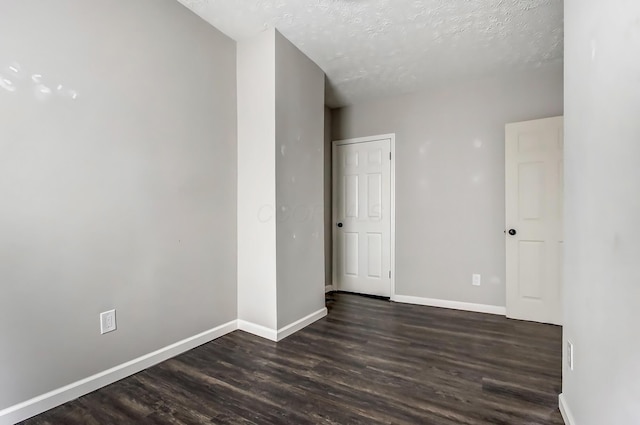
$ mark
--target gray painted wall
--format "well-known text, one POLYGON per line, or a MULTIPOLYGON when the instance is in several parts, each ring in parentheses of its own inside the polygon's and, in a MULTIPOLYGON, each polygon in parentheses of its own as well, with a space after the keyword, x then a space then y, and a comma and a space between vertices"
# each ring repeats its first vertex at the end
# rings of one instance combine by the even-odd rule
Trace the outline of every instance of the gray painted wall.
POLYGON ((452 84, 428 91, 333 110, 333 140, 389 133, 396 133, 396 294, 402 295, 501 306, 505 306, 504 185, 504 124, 511 122, 563 115, 563 86, 561 65, 551 65, 533 72, 520 73, 452 84), (473 272, 482 274, 482 285, 476 288, 470 284, 473 272))
POLYGON ((276 142, 275 146, 276 158, 277 283, 278 329, 324 308, 324 191, 323 176, 324 114, 324 74, 321 69, 278 32, 275 31, 276 142))
POLYGON ((325 247, 324 251, 325 259, 325 286, 332 285, 332 263, 333 259, 332 240, 332 231, 333 227, 332 220, 332 210, 331 206, 332 200, 332 129, 331 120, 332 114, 330 108, 325 107, 324 114, 324 152, 323 154, 324 160, 324 223, 325 227, 324 232, 324 239, 325 247))
POLYGON ((276 216, 275 211, 276 185, 276 162, 275 153, 276 135, 275 42, 274 30, 269 30, 247 40, 240 41, 237 46, 238 122, 238 318, 273 330, 277 328, 276 216))
POLYGON ((4 0, 0 17, 0 74, 14 83, 15 92, 0 87, 0 200, 0 286, 0 410, 153 351, 236 318, 236 104, 235 43, 172 0, 112 0, 107 2, 4 0), (99 312, 117 308, 118 331, 102 336, 99 332, 99 312), (40 93, 31 77, 38 73, 52 93, 40 93), (13 63, 20 65, 17 74, 6 67, 13 63), (75 101, 68 89, 78 92, 75 101))
POLYGON ((640 342, 638 334, 640 319, 640 77, 640 3, 633 1, 566 0, 565 5, 565 61, 566 65, 565 82, 566 115, 565 120, 565 174, 564 337, 574 343, 574 371, 569 371, 564 361, 563 394, 577 425, 623 425, 640 423, 640 342))

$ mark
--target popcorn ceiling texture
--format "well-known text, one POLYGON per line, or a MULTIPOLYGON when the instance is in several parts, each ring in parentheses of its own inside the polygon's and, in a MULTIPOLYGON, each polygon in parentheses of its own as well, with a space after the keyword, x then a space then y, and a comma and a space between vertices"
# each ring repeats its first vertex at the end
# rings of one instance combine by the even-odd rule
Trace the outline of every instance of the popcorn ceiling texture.
POLYGON ((382 96, 411 92, 437 84, 449 79, 473 77, 541 66, 547 63, 562 61, 563 49, 563 0, 178 0, 235 41, 250 37, 269 27, 275 27, 324 70, 328 77, 327 104, 332 107, 343 106, 382 96))

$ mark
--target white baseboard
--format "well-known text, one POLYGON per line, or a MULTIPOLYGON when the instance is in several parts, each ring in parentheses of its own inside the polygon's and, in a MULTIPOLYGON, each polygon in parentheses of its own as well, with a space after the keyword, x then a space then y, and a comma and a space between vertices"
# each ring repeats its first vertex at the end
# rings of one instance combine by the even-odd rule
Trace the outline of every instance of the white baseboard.
POLYGON ((483 313, 486 313, 506 316, 506 307, 497 306, 445 300, 399 295, 395 295, 390 299, 395 302, 413 304, 445 308, 460 310, 483 313))
POLYGON ((565 423, 565 425, 577 425, 575 421, 567 403, 566 399, 563 394, 559 394, 559 408, 563 419, 565 423))
POLYGON ((328 312, 326 307, 325 307, 309 315, 278 330, 277 335, 277 340, 280 341, 290 335, 302 329, 320 319, 326 316, 328 312))
POLYGON ((334 291, 334 286, 332 285, 325 285, 325 293, 329 292, 334 291))
POLYGON ((0 410, 0 425, 11 425, 29 418, 82 396, 129 376, 139 372, 161 362, 232 332, 238 328, 237 321, 233 320, 225 324, 173 344, 107 370, 52 391, 7 408, 0 410))
POLYGON ((302 318, 282 328, 277 330, 243 320, 238 320, 238 329, 272 341, 277 342, 298 331, 327 315, 327 308, 323 308, 302 318))
POLYGON ((273 341, 279 341, 327 315, 327 309, 323 308, 307 316, 276 331, 263 326, 240 320, 234 320, 220 326, 183 340, 102 372, 49 392, 13 406, 0 410, 0 425, 12 425, 82 396, 171 358, 239 329, 273 341))
POLYGON ((272 341, 277 341, 277 330, 273 329, 260 325, 254 323, 238 319, 238 329, 252 334, 272 341))

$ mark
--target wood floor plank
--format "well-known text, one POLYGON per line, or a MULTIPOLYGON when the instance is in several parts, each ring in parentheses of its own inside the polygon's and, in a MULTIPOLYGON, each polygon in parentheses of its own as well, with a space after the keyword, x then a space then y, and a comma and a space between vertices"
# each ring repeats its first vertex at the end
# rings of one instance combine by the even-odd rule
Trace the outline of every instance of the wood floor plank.
POLYGON ((329 424, 525 425, 563 425, 557 406, 557 396, 561 389, 561 327, 511 320, 500 316, 402 304, 348 294, 332 294, 327 317, 278 343, 237 331, 64 405, 25 421, 22 425, 79 424, 171 424, 180 425, 213 424, 329 424))

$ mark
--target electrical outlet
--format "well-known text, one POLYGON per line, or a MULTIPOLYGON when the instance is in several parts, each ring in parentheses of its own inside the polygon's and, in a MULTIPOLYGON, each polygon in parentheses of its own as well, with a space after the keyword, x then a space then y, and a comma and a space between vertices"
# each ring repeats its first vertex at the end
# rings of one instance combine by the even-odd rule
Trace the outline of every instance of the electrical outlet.
POLYGON ((479 274, 473 274, 472 277, 472 285, 475 286, 480 286, 481 284, 481 275, 479 274))
POLYGON ((573 344, 571 341, 567 341, 566 357, 567 363, 569 370, 573 371, 574 367, 574 349, 573 344))
POLYGON ((100 314, 100 324, 101 334, 103 334, 117 330, 116 319, 116 309, 107 311, 100 314))

